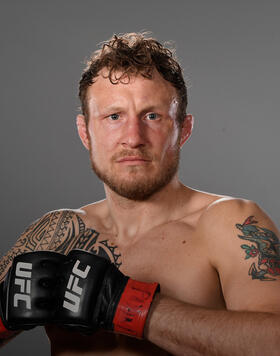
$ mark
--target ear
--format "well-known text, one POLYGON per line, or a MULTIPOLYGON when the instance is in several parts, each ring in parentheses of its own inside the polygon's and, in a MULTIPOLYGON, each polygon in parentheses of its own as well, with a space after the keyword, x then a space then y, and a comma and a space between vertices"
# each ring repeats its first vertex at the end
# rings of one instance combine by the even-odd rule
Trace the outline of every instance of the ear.
POLYGON ((193 125, 194 119, 192 115, 191 114, 187 114, 184 119, 184 120, 181 132, 180 146, 181 148, 191 135, 193 129, 193 125))
POLYGON ((84 115, 78 114, 76 120, 76 124, 79 136, 84 146, 88 151, 90 147, 90 140, 89 140, 87 128, 85 119, 84 115))

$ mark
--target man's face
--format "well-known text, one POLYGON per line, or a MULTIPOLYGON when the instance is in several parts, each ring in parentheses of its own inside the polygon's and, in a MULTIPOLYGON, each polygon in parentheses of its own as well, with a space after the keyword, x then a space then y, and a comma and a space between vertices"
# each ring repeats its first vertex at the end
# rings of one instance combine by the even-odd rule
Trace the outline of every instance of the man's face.
POLYGON ((112 190, 121 196, 134 200, 145 200, 171 181, 178 169, 180 146, 179 130, 176 121, 176 116, 178 104, 175 88, 155 71, 153 79, 147 79, 140 75, 131 77, 129 82, 112 84, 109 79, 101 76, 108 73, 104 69, 97 78, 95 83, 88 88, 87 96, 89 119, 87 130, 88 145, 92 167, 99 178, 112 190))

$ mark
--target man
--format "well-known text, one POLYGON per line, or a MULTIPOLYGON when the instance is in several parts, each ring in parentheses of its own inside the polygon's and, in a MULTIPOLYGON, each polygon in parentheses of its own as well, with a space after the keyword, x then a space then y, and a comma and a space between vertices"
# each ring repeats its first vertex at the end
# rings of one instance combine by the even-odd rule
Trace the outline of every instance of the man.
POLYGON ((201 192, 182 185, 177 176, 180 149, 190 136, 193 125, 193 117, 186 113, 187 99, 186 90, 180 67, 171 52, 153 39, 141 34, 130 33, 120 36, 115 36, 103 45, 102 49, 94 53, 80 81, 80 94, 82 114, 77 117, 78 132, 83 144, 89 152, 93 170, 104 183, 106 199, 83 207, 78 210, 61 210, 50 212, 27 228, 13 248, 1 261, 1 279, 5 277, 14 257, 29 251, 49 250, 68 255, 70 250, 81 249, 110 260, 125 275, 148 284, 155 282, 160 283, 160 291, 154 294, 143 329, 142 340, 100 329, 90 335, 86 335, 71 329, 73 323, 65 322, 70 330, 50 320, 45 324, 53 355, 167 355, 278 355, 280 348, 280 265, 278 231, 273 222, 254 202, 201 192))

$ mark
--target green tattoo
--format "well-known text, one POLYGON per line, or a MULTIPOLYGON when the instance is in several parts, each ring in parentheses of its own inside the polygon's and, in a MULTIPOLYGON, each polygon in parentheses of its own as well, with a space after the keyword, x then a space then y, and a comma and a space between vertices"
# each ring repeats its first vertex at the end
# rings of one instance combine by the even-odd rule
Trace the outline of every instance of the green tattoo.
POLYGON ((252 245, 242 244, 241 248, 245 250, 245 259, 253 258, 257 258, 257 267, 255 261, 251 265, 248 274, 254 279, 258 279, 262 281, 273 281, 277 279, 272 277, 280 276, 280 243, 278 237, 270 230, 260 227, 255 224, 259 223, 254 219, 254 216, 249 216, 244 222, 243 224, 236 224, 235 227, 242 231, 242 235, 238 235, 238 237, 244 240, 250 241, 252 245))

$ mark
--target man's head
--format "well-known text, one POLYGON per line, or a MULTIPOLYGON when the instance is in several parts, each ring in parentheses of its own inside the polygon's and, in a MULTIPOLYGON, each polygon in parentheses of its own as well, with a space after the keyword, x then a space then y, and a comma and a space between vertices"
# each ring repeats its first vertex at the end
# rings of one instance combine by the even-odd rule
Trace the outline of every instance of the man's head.
POLYGON ((81 103, 82 112, 85 117, 87 124, 88 120, 87 95, 87 90, 95 81, 98 76, 100 71, 104 68, 108 68, 108 78, 113 85, 123 80, 129 80, 131 76, 139 74, 146 78, 152 79, 153 70, 156 69, 163 78, 170 83, 176 89, 178 102, 178 107, 177 118, 179 126, 181 126, 186 115, 187 101, 187 91, 181 68, 172 51, 165 47, 152 37, 146 37, 146 33, 127 33, 119 36, 115 35, 107 41, 104 41, 101 49, 95 51, 88 62, 79 84, 79 96, 81 103), (119 76, 116 76, 116 72, 119 72, 119 76))
POLYGON ((192 127, 192 115, 186 115, 186 90, 179 65, 172 57, 172 53, 153 39, 147 39, 141 34, 127 34, 120 37, 115 36, 109 42, 104 44, 102 49, 94 55, 80 82, 80 94, 83 115, 78 115, 77 121, 79 134, 84 145, 89 150, 93 170, 104 183, 108 187, 119 195, 134 200, 145 200, 168 184, 176 174, 178 167, 180 148, 190 135, 192 127))

